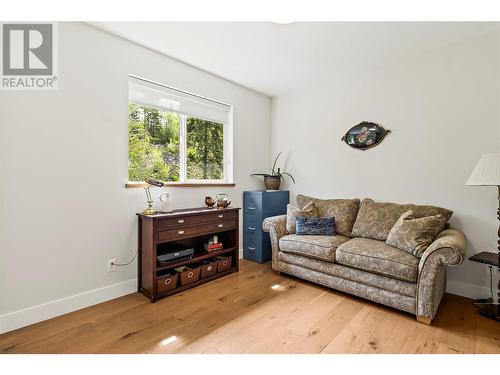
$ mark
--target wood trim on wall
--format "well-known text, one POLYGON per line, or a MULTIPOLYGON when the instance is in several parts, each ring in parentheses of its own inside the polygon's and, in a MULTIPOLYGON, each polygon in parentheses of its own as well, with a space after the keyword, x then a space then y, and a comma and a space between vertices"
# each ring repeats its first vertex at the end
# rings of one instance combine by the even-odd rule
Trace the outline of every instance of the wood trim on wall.
MULTIPOLYGON (((165 182, 164 187, 205 187, 220 186, 233 187, 237 185, 234 183, 166 183, 165 182)), ((145 183, 126 183, 125 186, 127 188, 143 188, 147 186, 147 184, 145 183)))

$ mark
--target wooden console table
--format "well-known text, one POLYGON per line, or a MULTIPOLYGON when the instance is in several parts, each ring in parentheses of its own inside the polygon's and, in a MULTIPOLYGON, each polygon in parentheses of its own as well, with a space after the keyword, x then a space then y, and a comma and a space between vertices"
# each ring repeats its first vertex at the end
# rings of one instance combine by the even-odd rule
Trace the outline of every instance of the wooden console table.
POLYGON ((198 208, 175 210, 169 213, 160 213, 153 215, 144 215, 138 212, 138 246, 139 250, 138 263, 138 291, 144 294, 153 302, 160 298, 179 292, 221 277, 239 270, 239 208, 228 207, 224 209, 218 209, 198 208), (174 288, 164 291, 161 284, 167 275, 173 272, 176 267, 195 265, 204 260, 212 260, 219 256, 230 257, 231 268, 182 286, 178 285, 174 288), (194 248, 194 255, 189 259, 175 260, 159 266, 156 255, 167 252, 174 245, 180 245, 194 248), (209 252, 204 249, 204 244, 212 235, 217 235, 224 248, 219 250, 209 252))

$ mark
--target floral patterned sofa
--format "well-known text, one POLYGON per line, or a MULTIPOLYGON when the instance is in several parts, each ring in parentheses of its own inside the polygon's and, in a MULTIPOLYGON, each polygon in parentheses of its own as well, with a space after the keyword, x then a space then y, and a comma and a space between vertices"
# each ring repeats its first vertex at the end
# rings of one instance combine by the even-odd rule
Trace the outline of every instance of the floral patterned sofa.
POLYGON ((439 207, 409 204, 377 203, 370 199, 364 199, 362 203, 357 199, 318 199, 298 194, 297 203, 301 209, 312 201, 317 208, 319 217, 334 216, 337 234, 333 236, 287 234, 286 225, 287 215, 276 216, 265 219, 263 229, 269 232, 272 246, 272 269, 405 311, 416 315, 418 321, 430 324, 435 315, 446 287, 446 266, 462 264, 465 253, 465 237, 461 232, 446 225, 423 252, 420 257, 386 244, 386 240, 392 228, 404 212, 410 209, 419 217, 440 214, 448 221, 453 212, 439 207))

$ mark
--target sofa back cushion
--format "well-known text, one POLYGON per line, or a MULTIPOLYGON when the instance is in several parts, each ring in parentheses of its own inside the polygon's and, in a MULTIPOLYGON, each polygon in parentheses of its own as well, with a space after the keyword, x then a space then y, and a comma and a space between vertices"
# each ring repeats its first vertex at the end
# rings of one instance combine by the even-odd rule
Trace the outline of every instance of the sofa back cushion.
POLYGON ((358 211, 360 203, 360 199, 319 199, 299 194, 296 198, 298 206, 302 208, 306 205, 311 202, 318 208, 318 217, 334 217, 335 219, 336 233, 344 236, 351 237, 351 233, 358 211))
MULTIPOLYGON (((388 202, 379 203, 375 202, 371 199, 367 198, 362 201, 352 231, 352 237, 361 237, 374 239, 383 241, 387 240, 389 233, 394 225, 405 211, 412 210, 415 218, 437 215, 442 215, 444 224, 448 222, 453 212, 447 209, 434 206, 425 205, 386 203, 388 202)), ((443 226, 439 232, 445 227, 443 226)))
POLYGON ((293 206, 289 204, 287 206, 287 214, 286 229, 289 234, 293 234, 296 233, 296 217, 309 217, 318 218, 318 211, 316 206, 311 202, 300 208, 300 209, 293 206))

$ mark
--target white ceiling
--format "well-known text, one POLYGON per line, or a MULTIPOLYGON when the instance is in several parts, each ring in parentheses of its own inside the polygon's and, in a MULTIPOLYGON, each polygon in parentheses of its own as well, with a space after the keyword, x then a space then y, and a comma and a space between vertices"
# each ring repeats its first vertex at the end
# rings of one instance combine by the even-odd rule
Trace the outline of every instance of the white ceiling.
POLYGON ((418 55, 430 50, 478 36, 498 29, 498 23, 454 22, 425 23, 353 22, 300 22, 282 25, 266 22, 239 23, 199 22, 102 22, 91 24, 99 28, 221 77, 270 96, 275 96, 331 79, 337 75, 362 69, 370 69, 418 55))

